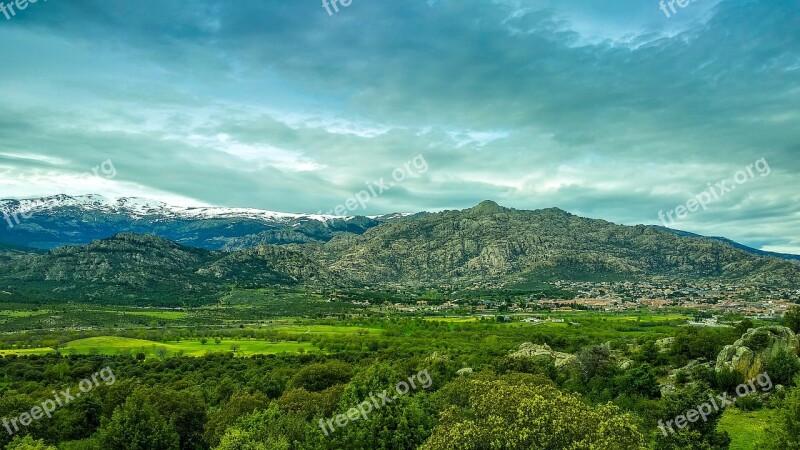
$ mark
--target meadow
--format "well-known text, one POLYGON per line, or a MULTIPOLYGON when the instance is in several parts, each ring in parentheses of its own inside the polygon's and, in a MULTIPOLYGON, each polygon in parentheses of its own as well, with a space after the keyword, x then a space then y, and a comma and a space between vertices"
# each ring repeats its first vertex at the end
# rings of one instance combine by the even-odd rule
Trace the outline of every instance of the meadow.
MULTIPOLYGON (((315 346, 306 342, 293 342, 289 341, 272 343, 253 339, 221 339, 217 341, 211 340, 204 342, 187 340, 158 342, 148 340, 111 336, 103 336, 81 339, 68 342, 59 348, 59 352, 68 355, 133 355, 142 354, 147 358, 160 357, 185 356, 198 357, 216 353, 232 353, 238 357, 284 353, 299 353, 319 351, 315 346)), ((40 355, 55 352, 55 348, 32 348, 15 350, 0 350, 0 356, 9 355, 40 355)))

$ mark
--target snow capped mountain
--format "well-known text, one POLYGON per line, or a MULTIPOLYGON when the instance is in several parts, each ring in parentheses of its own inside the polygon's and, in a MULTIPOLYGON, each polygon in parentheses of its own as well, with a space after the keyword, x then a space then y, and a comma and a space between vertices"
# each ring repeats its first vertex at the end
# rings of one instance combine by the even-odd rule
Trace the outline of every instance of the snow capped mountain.
MULTIPOLYGON (((268 222, 302 220, 315 220, 321 222, 336 220, 349 220, 358 216, 343 216, 276 212, 251 208, 205 207, 190 207, 172 206, 162 202, 148 199, 133 197, 110 198, 94 194, 79 196, 58 195, 44 198, 13 200, 0 200, 0 212, 15 212, 21 214, 33 214, 61 208, 78 208, 90 211, 97 211, 126 214, 132 217, 145 217, 160 216, 164 219, 185 219, 189 220, 210 219, 242 219, 263 220, 268 222)), ((385 216, 370 216, 370 218, 377 219, 385 216)), ((385 217, 397 216, 397 213, 385 217)))
POLYGON ((134 197, 110 198, 98 195, 69 196, 57 195, 51 197, 16 200, 0 200, 0 243, 47 249, 68 245, 83 244, 125 232, 157 235, 186 245, 216 250, 247 248, 262 244, 281 244, 325 242, 342 233, 359 234, 382 222, 400 220, 408 214, 393 214, 382 216, 340 216, 317 214, 287 213, 248 208, 234 208, 207 206, 196 207, 174 206, 158 201, 134 197))

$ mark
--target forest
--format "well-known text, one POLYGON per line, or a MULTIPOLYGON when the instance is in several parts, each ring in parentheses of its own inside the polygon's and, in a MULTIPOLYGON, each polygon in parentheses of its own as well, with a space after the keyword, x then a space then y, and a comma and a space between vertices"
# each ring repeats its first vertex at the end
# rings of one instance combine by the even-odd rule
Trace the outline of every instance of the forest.
MULTIPOLYGON (((17 449, 553 449, 635 448, 656 449, 797 448, 800 400, 797 384, 800 362, 790 348, 781 348, 781 339, 800 330, 800 308, 788 312, 780 323, 728 315, 723 326, 707 327, 686 325, 697 317, 677 311, 613 313, 594 311, 542 312, 539 323, 494 314, 455 317, 391 314, 369 315, 357 308, 326 318, 268 316, 259 322, 222 314, 216 323, 192 322, 198 311, 153 310, 136 311, 120 309, 113 323, 68 330, 30 330, 0 335, 0 415, 4 420, 0 435, 0 448, 17 449), (754 374, 720 365, 721 353, 737 345, 772 353, 762 364, 771 387, 761 390, 754 374), (726 407, 705 411, 701 406, 724 392, 736 400, 726 407), (756 388, 739 397, 736 388, 749 382, 756 388), (702 420, 686 421, 698 407, 704 412, 702 420)), ((66 315, 97 307, 72 305, 54 313, 66 315)), ((27 314, 4 310, 5 321, 27 314)), ((42 308, 40 318, 53 313, 42 308)))

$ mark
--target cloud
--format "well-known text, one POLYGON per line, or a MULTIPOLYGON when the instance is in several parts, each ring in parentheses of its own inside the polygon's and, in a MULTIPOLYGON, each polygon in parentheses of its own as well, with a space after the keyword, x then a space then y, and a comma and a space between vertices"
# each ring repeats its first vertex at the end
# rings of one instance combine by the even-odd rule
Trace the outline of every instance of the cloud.
POLYGON ((225 4, 209 0, 182 2, 76 0, 41 4, 6 23, 0 32, 4 45, 0 89, 0 163, 7 176, 0 181, 3 196, 85 193, 171 196, 178 201, 301 212, 327 210, 416 155, 423 153, 431 169, 372 202, 368 213, 465 208, 489 197, 511 207, 528 209, 555 206, 580 214, 628 224, 659 223, 657 214, 764 156, 775 172, 678 224, 689 231, 726 236, 758 247, 800 250, 798 180, 800 30, 792 6, 765 2, 694 2, 668 20, 655 2, 617 2, 534 0, 443 0, 424 2, 371 2, 359 0, 332 17, 318 3, 241 1, 225 4), (98 185, 72 184, 70 178, 111 157, 120 175, 98 185))

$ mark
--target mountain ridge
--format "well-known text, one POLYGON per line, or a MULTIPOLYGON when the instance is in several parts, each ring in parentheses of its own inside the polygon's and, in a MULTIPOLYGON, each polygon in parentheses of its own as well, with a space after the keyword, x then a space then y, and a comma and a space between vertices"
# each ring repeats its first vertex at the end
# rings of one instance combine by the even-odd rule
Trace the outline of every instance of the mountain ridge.
MULTIPOLYGON (((86 244, 122 233, 155 234, 183 245, 216 250, 233 250, 251 248, 261 244, 294 244, 323 243, 340 234, 360 234, 379 224, 432 213, 398 213, 368 216, 338 216, 297 213, 286 213, 249 208, 235 208, 204 206, 171 206, 163 202, 134 197, 108 198, 98 195, 71 196, 63 195, 20 200, 12 199, 0 200, 0 225, 0 244, 47 250, 62 246, 86 244)), ((756 249, 723 237, 704 236, 725 242, 754 255, 776 257, 800 262, 800 255, 771 252, 756 249)), ((486 200, 468 209, 472 214, 509 212, 518 210, 501 206, 494 201, 486 200)), ((655 226, 680 236, 703 236, 694 233, 655 226)), ((550 211, 568 215, 572 214, 558 208, 545 208, 535 211, 550 211)))
POLYGON ((374 227, 359 235, 339 235, 324 245, 313 247, 315 255, 334 272, 366 282, 378 281, 405 284, 425 284, 450 283, 472 285, 490 280, 497 283, 546 279, 633 278, 647 276, 699 278, 725 278, 786 284, 800 281, 800 265, 772 257, 752 255, 727 243, 704 237, 680 236, 651 225, 623 226, 602 220, 579 217, 557 208, 530 211, 504 208, 485 202, 476 207, 460 211, 445 211, 374 227))
POLYGON ((0 200, 0 214, 4 220, 0 220, 0 243, 47 250, 63 246, 87 244, 95 240, 107 238, 120 233, 155 234, 188 246, 217 250, 229 250, 251 248, 261 244, 279 244, 325 242, 339 233, 359 233, 379 223, 398 219, 397 215, 373 216, 336 216, 313 214, 286 213, 246 208, 202 207, 177 207, 161 202, 137 198, 109 199, 98 195, 76 196, 58 195, 44 198, 17 200, 0 200))
MULTIPOLYGON (((117 302, 152 305, 214 302, 233 288, 287 287, 292 288, 331 289, 368 286, 424 288, 443 287, 466 288, 493 288, 537 282, 568 281, 639 281, 653 277, 680 280, 709 280, 786 287, 800 285, 800 264, 770 255, 754 255, 722 239, 682 234, 656 226, 628 226, 577 216, 560 209, 518 210, 487 201, 467 209, 417 214, 369 224, 364 217, 339 224, 356 230, 331 232, 326 239, 297 239, 289 230, 278 228, 271 230, 273 240, 284 232, 288 238, 278 244, 264 243, 258 235, 246 235, 250 245, 220 250, 192 246, 151 233, 125 232, 77 246, 62 246, 43 253, 0 245, 0 287, 23 301, 46 301, 117 302)), ((235 232, 242 223, 222 221, 207 229, 205 220, 186 229, 212 237, 221 225, 235 232)))

